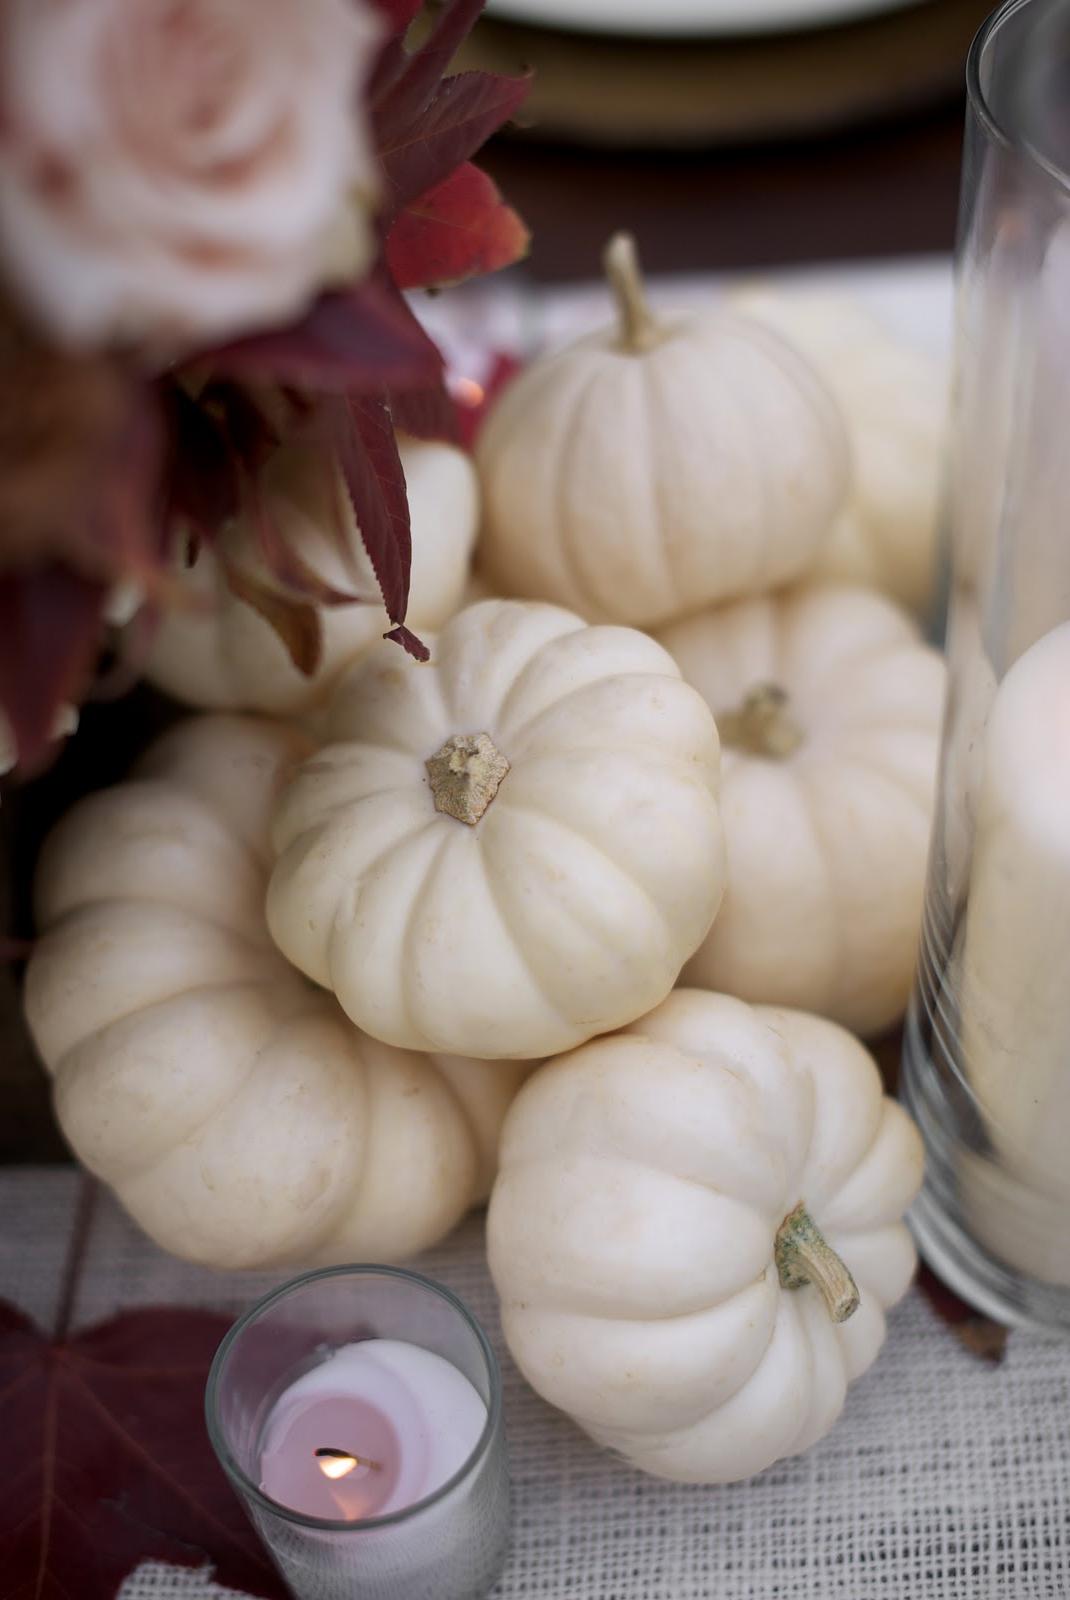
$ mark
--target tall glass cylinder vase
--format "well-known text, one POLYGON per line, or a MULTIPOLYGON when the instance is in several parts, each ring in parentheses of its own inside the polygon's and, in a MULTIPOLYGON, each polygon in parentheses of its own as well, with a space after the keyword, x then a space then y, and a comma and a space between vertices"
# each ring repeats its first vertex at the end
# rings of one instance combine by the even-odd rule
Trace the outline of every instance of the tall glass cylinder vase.
POLYGON ((914 1220, 923 1248, 948 1282, 1001 1320, 1070 1327, 1070 0, 1010 0, 987 22, 971 51, 957 279, 956 400, 950 501, 948 645, 951 677, 921 955, 904 1054, 904 1094, 926 1137, 929 1177, 914 1220))

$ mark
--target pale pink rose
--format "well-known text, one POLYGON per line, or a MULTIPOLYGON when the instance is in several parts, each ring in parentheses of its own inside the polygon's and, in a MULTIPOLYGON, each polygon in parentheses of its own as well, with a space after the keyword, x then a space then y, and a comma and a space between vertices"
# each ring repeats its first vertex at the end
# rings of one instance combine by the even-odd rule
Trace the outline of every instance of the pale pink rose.
POLYGON ((364 0, 4 0, 0 7, 0 270, 54 338, 78 347, 120 341, 166 350, 206 343, 295 317, 325 283, 355 276, 368 265, 374 246, 368 210, 376 191, 376 167, 361 106, 361 91, 381 36, 381 23, 364 0))

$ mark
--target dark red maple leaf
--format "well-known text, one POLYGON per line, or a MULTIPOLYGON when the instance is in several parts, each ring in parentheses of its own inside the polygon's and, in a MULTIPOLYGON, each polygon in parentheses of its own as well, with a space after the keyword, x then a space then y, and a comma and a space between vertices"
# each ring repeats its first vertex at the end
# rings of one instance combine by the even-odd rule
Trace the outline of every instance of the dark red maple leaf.
POLYGON ((969 1352, 993 1364, 999 1364, 1003 1358, 1009 1331, 1005 1326, 989 1318, 961 1299, 923 1261, 918 1272, 918 1286, 936 1313, 969 1352))
MULTIPOLYGON (((410 117, 385 110, 379 130, 380 161, 388 187, 385 220, 392 221, 403 208, 444 181, 457 167, 471 158, 491 134, 511 118, 527 94, 529 79, 504 77, 469 70, 445 77, 428 100, 410 117)), ((385 105, 391 107, 393 95, 402 98, 406 79, 402 78, 385 105)))
POLYGON ((397 429, 420 439, 459 442, 460 434, 455 404, 443 380, 425 389, 390 392, 387 397, 393 421, 397 429))
POLYGON ((353 395, 347 399, 330 398, 321 407, 331 441, 389 617, 395 626, 390 635, 412 654, 426 660, 428 652, 403 625, 407 607, 411 558, 411 539, 406 491, 391 414, 385 398, 353 395))
POLYGON ((442 356, 386 272, 380 269, 362 283, 321 296, 301 321, 288 328, 271 330, 237 340, 212 352, 208 358, 214 371, 234 377, 294 385, 313 391, 377 391, 385 387, 418 387, 434 380, 442 368, 442 356))
POLYGON ((0 1600, 112 1600, 122 1580, 144 1560, 155 1559, 194 1569, 212 1564, 218 1581, 267 1600, 284 1600, 287 1593, 212 1453, 203 1419, 203 1392, 210 1361, 228 1325, 226 1319, 202 1311, 176 1307, 135 1310, 68 1337, 50 1340, 13 1306, 0 1302, 0 1427, 8 1449, 0 1514, 0 1600))
POLYGON ((491 273, 518 260, 528 248, 530 234, 518 215, 504 200, 493 181, 470 162, 466 162, 429 192, 416 200, 398 216, 387 239, 386 256, 393 279, 401 289, 455 284, 473 275, 491 273))

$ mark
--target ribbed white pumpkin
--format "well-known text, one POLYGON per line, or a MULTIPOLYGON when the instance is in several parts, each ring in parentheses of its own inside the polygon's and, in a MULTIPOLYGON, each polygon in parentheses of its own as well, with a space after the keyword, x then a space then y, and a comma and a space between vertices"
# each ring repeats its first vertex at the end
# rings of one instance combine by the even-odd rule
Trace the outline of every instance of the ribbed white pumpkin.
POLYGON ((83 1163, 111 1185, 132 1215, 159 1244, 181 1256, 219 1267, 398 1258, 433 1244, 490 1188, 501 1118, 523 1074, 515 1065, 423 1056, 393 1049, 361 1035, 333 1002, 286 965, 268 938, 263 916, 269 812, 283 778, 308 747, 280 725, 220 715, 185 722, 151 749, 132 780, 85 799, 61 822, 44 849, 36 884, 40 935, 26 975, 26 1010, 35 1041, 55 1080, 56 1108, 64 1133, 83 1163))
POLYGON ((917 612, 925 613, 932 599, 946 439, 948 380, 947 365, 895 336, 850 297, 838 294, 753 288, 735 298, 736 308, 773 329, 810 361, 838 402, 846 423, 852 458, 851 489, 846 505, 836 520, 832 537, 819 556, 815 575, 877 586, 917 612))
POLYGON ((848 1385, 872 1363, 884 1338, 886 1310, 905 1292, 915 1266, 914 1249, 900 1218, 921 1184, 922 1144, 904 1111, 884 1097, 876 1064, 851 1035, 828 1022, 796 1012, 756 1009, 724 996, 681 990, 622 1035, 598 1039, 538 1070, 507 1115, 488 1221, 488 1247, 507 1342, 520 1369, 538 1393, 639 1469, 679 1481, 710 1483, 742 1479, 808 1447, 828 1431, 841 1411, 848 1385))
MULTIPOLYGON (((321 607, 322 656, 311 678, 297 669, 273 626, 231 591, 213 550, 203 546, 193 567, 182 578, 195 608, 170 607, 160 623, 146 667, 147 677, 177 699, 202 708, 300 714, 322 699, 343 665, 378 641, 390 625, 342 482, 325 469, 319 453, 290 446, 273 457, 264 473, 264 494, 279 535, 320 578, 343 591, 363 594, 370 603, 321 607), (339 511, 346 521, 358 583, 329 531, 339 511)), ((412 565, 408 624, 416 632, 438 628, 461 604, 479 519, 478 481, 469 457, 452 446, 403 439, 399 446, 408 489, 412 537, 412 565)), ((224 535, 230 553, 241 565, 263 574, 253 531, 241 520, 224 535)))
POLYGON ((837 406, 809 365, 774 333, 725 310, 653 317, 645 306, 629 241, 618 236, 607 253, 607 267, 620 304, 621 322, 535 363, 506 389, 478 438, 477 459, 485 496, 480 568, 495 592, 552 600, 595 620, 653 625, 712 602, 779 586, 812 568, 847 492, 847 444, 837 406))
POLYGON ((333 992, 358 1026, 397 1045, 484 1057, 540 1057, 627 1022, 663 999, 710 926, 722 893, 723 855, 717 804, 718 746, 712 716, 658 644, 632 629, 586 626, 570 612, 539 604, 490 600, 465 609, 434 640, 431 665, 421 665, 387 642, 346 672, 330 705, 328 743, 302 769, 281 800, 273 832, 280 855, 268 892, 268 922, 278 945, 295 965, 333 992))
POLYGON ((920 923, 942 712, 944 665, 938 653, 921 643, 912 620, 875 591, 821 583, 699 614, 662 630, 658 636, 716 715, 723 745, 722 815, 729 864, 725 902, 709 938, 685 969, 685 981, 738 995, 750 1001, 797 1006, 835 1019, 863 1034, 876 1034, 900 1015, 908 998, 920 923))

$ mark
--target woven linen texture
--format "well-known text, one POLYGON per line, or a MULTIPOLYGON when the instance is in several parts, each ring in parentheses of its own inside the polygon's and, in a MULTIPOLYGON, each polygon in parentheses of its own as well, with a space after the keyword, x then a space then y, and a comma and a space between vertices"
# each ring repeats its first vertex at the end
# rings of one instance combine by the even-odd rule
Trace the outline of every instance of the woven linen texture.
MULTIPOLYGON (((415 1265, 460 1293, 491 1332, 503 1362, 514 1495, 514 1551, 495 1600, 865 1600, 1066 1600, 1070 1595, 1070 1345, 1029 1331, 1012 1333, 1003 1365, 995 1369, 967 1354, 915 1290, 892 1315, 888 1341, 880 1361, 852 1391, 838 1428, 810 1452, 744 1484, 708 1489, 664 1485, 621 1466, 530 1393, 503 1350, 482 1248, 481 1216, 415 1265)), ((220 1274, 173 1261, 144 1239, 108 1195, 99 1195, 75 1315, 80 1325, 142 1303, 204 1304, 234 1314, 290 1273, 220 1274)), ((0 1294, 46 1320, 52 1310, 81 1180, 72 1169, 21 1169, 0 1171, 0 1294)), ((122 1600, 219 1600, 228 1593, 202 1574, 145 1564, 122 1587, 122 1600)))

